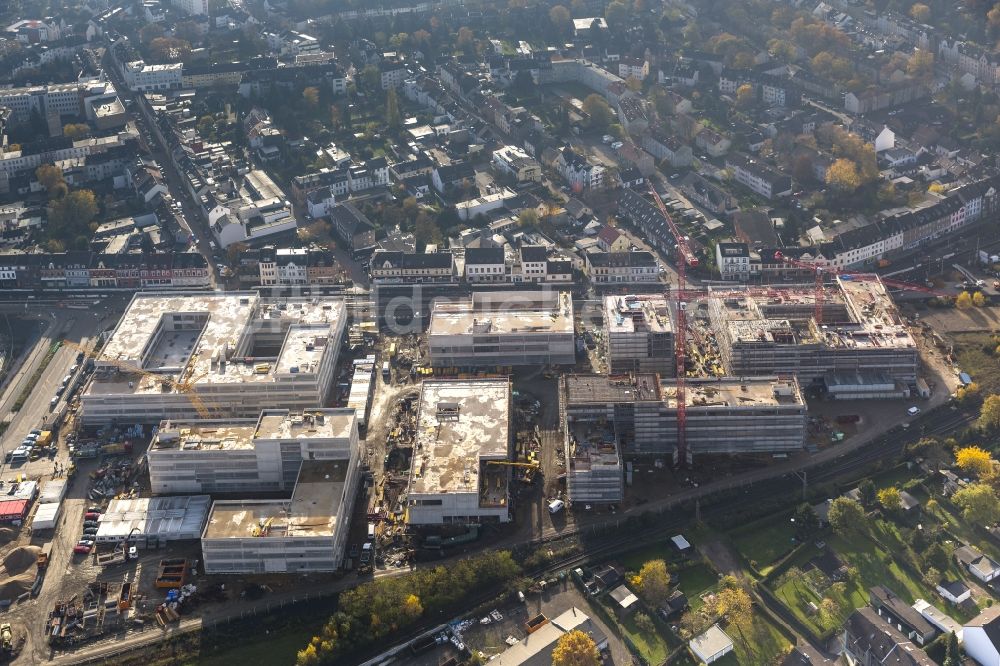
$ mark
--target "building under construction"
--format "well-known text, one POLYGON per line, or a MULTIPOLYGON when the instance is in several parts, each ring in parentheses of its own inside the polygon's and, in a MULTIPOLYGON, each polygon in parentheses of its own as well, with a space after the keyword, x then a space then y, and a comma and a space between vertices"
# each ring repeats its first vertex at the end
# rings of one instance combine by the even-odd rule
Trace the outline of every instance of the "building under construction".
POLYGON ((256 292, 201 293, 136 293, 95 362, 95 375, 81 398, 83 424, 130 423, 157 423, 164 419, 255 418, 265 408, 304 409, 326 404, 347 318, 342 300, 331 298, 264 300, 256 292))
POLYGON ((162 421, 148 449, 147 458, 151 487, 153 494, 246 493, 289 491, 294 487, 302 462, 306 460, 348 460, 360 446, 355 409, 315 409, 292 412, 288 410, 266 410, 255 420, 162 421))
POLYGON ((357 448, 351 458, 342 460, 309 460, 302 462, 291 498, 286 500, 227 500, 214 502, 201 538, 204 567, 207 574, 246 574, 331 572, 339 568, 343 558, 360 475, 357 448))
POLYGON ((510 518, 511 392, 509 379, 486 379, 482 380, 425 380, 421 385, 415 440, 407 489, 406 520, 408 524, 421 525, 508 522, 510 518))
POLYGON ((676 371, 673 328, 666 300, 663 295, 616 295, 605 297, 603 314, 607 348, 607 358, 611 374, 634 372, 654 372, 664 376, 674 376, 676 371))
POLYGON ((457 302, 434 302, 428 334, 428 346, 432 366, 438 368, 479 368, 496 366, 575 364, 574 316, 572 298, 568 292, 548 291, 503 291, 499 292, 474 292, 470 299, 457 302))
POLYGON ((622 462, 613 428, 601 427, 596 424, 583 421, 575 422, 575 431, 565 430, 565 454, 567 462, 566 476, 568 496, 573 502, 598 504, 617 503, 622 501, 624 490, 623 485, 622 462))
POLYGON ((734 377, 794 374, 804 386, 823 386, 828 378, 835 378, 840 398, 848 397, 846 387, 857 386, 858 397, 887 396, 899 393, 885 390, 886 379, 904 390, 917 379, 918 352, 915 342, 886 289, 876 276, 839 276, 835 284, 824 289, 820 306, 822 323, 816 321, 816 292, 812 290, 772 289, 767 292, 727 293, 722 296, 708 296, 692 304, 700 311, 707 309, 726 373, 734 377), (852 378, 850 385, 843 381, 844 373, 852 378))
MULTIPOLYGON (((787 378, 766 377, 744 378, 688 379, 686 383, 686 442, 691 454, 734 454, 788 452, 802 449, 806 430, 806 406, 797 381, 791 376, 787 378)), ((666 456, 674 454, 677 444, 677 409, 675 380, 662 380, 653 372, 615 376, 593 375, 566 375, 560 381, 560 407, 565 419, 565 430, 578 442, 613 442, 622 454, 666 456)))

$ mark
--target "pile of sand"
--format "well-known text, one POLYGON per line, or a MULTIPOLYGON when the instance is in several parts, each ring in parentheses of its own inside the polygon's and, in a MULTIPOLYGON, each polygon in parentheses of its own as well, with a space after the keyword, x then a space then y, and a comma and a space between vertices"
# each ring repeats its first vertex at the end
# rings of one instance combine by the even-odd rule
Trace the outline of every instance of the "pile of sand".
POLYGON ((0 599, 9 599, 13 600, 32 589, 35 579, 35 573, 25 573, 6 579, 0 583, 0 599))
MULTIPOLYGON (((17 576, 35 567, 37 563, 37 556, 41 549, 37 546, 23 546, 14 549, 7 554, 3 561, 3 569, 7 576, 17 576)), ((32 571, 32 578, 35 573, 32 571)))

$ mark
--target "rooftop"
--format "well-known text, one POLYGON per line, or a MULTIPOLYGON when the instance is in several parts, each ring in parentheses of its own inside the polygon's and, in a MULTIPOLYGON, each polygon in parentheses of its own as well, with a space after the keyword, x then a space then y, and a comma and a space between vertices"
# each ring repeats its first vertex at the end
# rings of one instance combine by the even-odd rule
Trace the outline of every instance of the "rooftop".
MULTIPOLYGON (((793 380, 782 380, 772 377, 689 379, 686 383, 686 402, 689 407, 740 407, 803 404, 803 398, 798 384, 793 380)), ((675 381, 671 379, 660 380, 655 373, 637 373, 629 376, 581 375, 566 375, 565 380, 567 403, 574 404, 664 401, 669 408, 676 408, 676 394, 675 381)))
POLYGON ((605 318, 608 333, 633 333, 638 332, 667 333, 672 332, 672 325, 665 297, 658 295, 633 295, 617 296, 606 296, 604 300, 605 318))
POLYGON ((217 501, 213 503, 203 535, 207 539, 238 538, 283 538, 328 537, 334 534, 349 461, 303 461, 291 500, 277 500, 217 501))
POLYGON ((572 298, 567 292, 506 292, 486 293, 480 292, 473 295, 472 299, 459 302, 434 302, 429 329, 429 336, 443 335, 501 334, 527 332, 573 333, 574 328, 572 298))
POLYGON ((127 375, 98 373, 88 390, 92 393, 163 393, 162 383, 150 374, 140 377, 128 375, 131 369, 166 375, 175 381, 197 384, 246 382, 269 383, 288 375, 312 373, 327 348, 327 342, 344 313, 343 301, 333 299, 287 300, 280 303, 265 301, 255 292, 201 293, 193 292, 180 294, 146 293, 136 294, 96 361, 99 370, 123 370, 127 375), (281 344, 275 352, 271 344, 281 344))
POLYGON ((290 412, 286 410, 271 410, 263 412, 257 424, 254 436, 260 439, 292 439, 296 440, 328 438, 342 439, 350 437, 355 417, 354 410, 346 409, 318 409, 299 412, 290 412))
POLYGON ((454 492, 478 492, 480 461, 487 459, 506 460, 509 455, 509 417, 510 385, 508 379, 485 379, 481 380, 427 380, 422 385, 417 417, 417 430, 409 482, 409 494, 436 494, 454 492))

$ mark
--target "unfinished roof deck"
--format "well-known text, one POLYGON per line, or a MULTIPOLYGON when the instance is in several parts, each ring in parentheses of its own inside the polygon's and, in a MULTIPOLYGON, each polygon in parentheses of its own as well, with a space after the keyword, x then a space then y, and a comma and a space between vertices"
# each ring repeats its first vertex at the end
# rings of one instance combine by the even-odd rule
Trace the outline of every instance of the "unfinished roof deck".
POLYGON ((281 439, 296 440, 325 438, 338 439, 346 439, 350 437, 356 416, 354 410, 344 409, 307 410, 300 412, 289 412, 285 410, 273 410, 262 413, 253 436, 259 439, 281 439))
POLYGON ((606 297, 604 301, 605 317, 608 333, 640 333, 644 332, 659 333, 667 333, 672 332, 672 324, 669 314, 666 299, 659 295, 630 295, 624 296, 616 295, 606 297))
POLYGON ((213 504, 202 538, 207 539, 242 538, 294 538, 329 537, 334 534, 339 506, 347 476, 348 461, 305 461, 302 465, 291 500, 231 501, 217 501, 213 504))
POLYGON ((823 298, 823 322, 819 326, 814 318, 815 293, 810 290, 772 288, 765 294, 758 293, 711 295, 697 301, 696 307, 707 307, 716 326, 724 326, 732 343, 760 343, 794 345, 821 345, 831 348, 913 348, 915 344, 891 297, 880 280, 871 276, 838 276, 836 285, 825 288, 823 298))
POLYGON ((506 460, 509 456, 509 411, 510 387, 508 379, 494 380, 436 380, 423 382, 418 410, 417 432, 410 475, 409 494, 437 494, 455 492, 478 492, 479 484, 480 462, 484 460, 506 460))
MULTIPOLYGON (((733 407, 802 404, 803 400, 800 388, 794 380, 779 380, 773 377, 740 378, 688 379, 686 383, 686 404, 690 407, 722 406, 733 407)), ((660 380, 657 375, 650 373, 640 373, 632 375, 609 376, 599 375, 570 375, 566 377, 566 396, 568 404, 594 403, 598 404, 663 401, 668 407, 676 408, 676 380, 668 379, 660 380)))
POLYGON ((152 443, 152 449, 207 450, 235 450, 252 449, 255 424, 247 420, 229 422, 225 425, 213 424, 184 423, 167 420, 161 422, 158 432, 152 443))
POLYGON ((266 383, 300 374, 315 372, 326 350, 331 331, 335 331, 344 315, 344 302, 334 299, 293 300, 276 303, 264 301, 255 292, 195 293, 137 293, 96 361, 98 369, 122 371, 109 373, 98 372, 88 391, 94 394, 131 394, 175 392, 153 375, 129 372, 133 369, 162 374, 178 382, 195 384, 266 383))
POLYGON ((429 335, 482 335, 532 332, 539 333, 572 333, 574 329, 572 300, 569 293, 553 292, 501 292, 497 293, 476 293, 471 300, 454 303, 434 302, 429 331, 429 335))

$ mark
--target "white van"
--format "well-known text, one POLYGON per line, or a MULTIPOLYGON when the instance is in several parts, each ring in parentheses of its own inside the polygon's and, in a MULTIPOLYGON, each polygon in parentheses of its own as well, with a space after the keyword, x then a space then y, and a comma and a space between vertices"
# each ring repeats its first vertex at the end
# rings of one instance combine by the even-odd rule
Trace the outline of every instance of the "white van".
POLYGON ((565 506, 565 502, 561 500, 557 499, 552 501, 548 505, 548 509, 551 514, 555 514, 562 510, 565 506))
POLYGON ((920 413, 921 411, 919 407, 913 406, 907 410, 907 414, 910 416, 914 416, 920 413))

